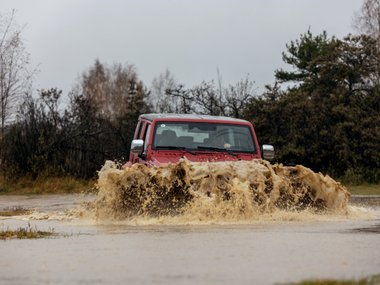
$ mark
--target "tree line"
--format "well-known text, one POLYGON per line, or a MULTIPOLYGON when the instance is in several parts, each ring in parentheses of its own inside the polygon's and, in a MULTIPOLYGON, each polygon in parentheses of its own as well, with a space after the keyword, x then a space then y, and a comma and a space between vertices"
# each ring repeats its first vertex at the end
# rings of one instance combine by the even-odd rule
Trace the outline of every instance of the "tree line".
POLYGON ((377 41, 367 35, 349 36, 343 39, 329 38, 326 33, 314 36, 308 31, 298 40, 289 44, 286 51, 283 55, 284 61, 292 66, 292 71, 277 70, 275 74, 277 82, 272 86, 267 86, 266 92, 261 96, 252 98, 245 110, 245 117, 254 120, 260 138, 264 141, 268 141, 276 146, 278 159, 285 164, 297 164, 301 163, 319 171, 327 172, 336 177, 352 176, 372 182, 378 182, 380 178, 380 102, 379 67, 380 59, 377 41), (280 88, 280 84, 288 84, 292 82, 298 83, 285 91, 280 88))
POLYGON ((325 32, 314 36, 309 30, 287 45, 282 60, 288 65, 287 69, 275 70, 275 83, 267 86, 262 94, 255 94, 255 84, 248 76, 233 84, 225 86, 219 73, 216 81, 207 82, 188 88, 177 82, 169 70, 157 76, 149 87, 140 80, 134 66, 118 64, 109 65, 98 60, 83 74, 69 94, 64 94, 56 88, 47 88, 33 92, 31 85, 35 71, 28 69, 29 56, 23 45, 20 28, 14 23, 13 15, 0 21, 0 128, 0 171, 6 178, 15 179, 20 177, 59 176, 68 175, 80 178, 93 178, 106 159, 124 161, 128 159, 130 144, 138 117, 141 113, 154 112, 193 113, 229 116, 253 121, 260 142, 273 144, 276 149, 276 161, 285 164, 301 164, 337 177, 355 177, 359 180, 378 183, 380 179, 380 28, 374 18, 380 19, 380 6, 378 0, 366 0, 356 19, 361 33, 340 39, 329 35, 325 32))

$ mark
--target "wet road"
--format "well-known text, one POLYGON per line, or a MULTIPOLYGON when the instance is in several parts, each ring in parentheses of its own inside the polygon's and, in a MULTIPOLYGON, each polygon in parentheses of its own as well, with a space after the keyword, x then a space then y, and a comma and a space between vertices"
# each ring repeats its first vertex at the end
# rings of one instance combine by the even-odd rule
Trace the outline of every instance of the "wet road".
MULTIPOLYGON (((375 205, 368 215, 358 218, 343 218, 327 220, 279 221, 234 225, 160 225, 136 226, 106 223, 100 224, 79 219, 70 220, 60 219, 61 215, 47 215, 52 219, 31 220, 24 217, 0 218, 0 228, 11 228, 24 227, 29 223, 41 230, 53 229, 61 235, 55 238, 32 240, 14 240, 0 241, 0 284, 232 284, 270 284, 299 281, 308 278, 356 278, 380 273, 380 208, 375 205)), ((93 197, 70 196, 40 196, 24 197, 0 196, 0 209, 17 206, 36 209, 41 212, 59 212, 80 205, 81 200, 89 200, 93 197)))

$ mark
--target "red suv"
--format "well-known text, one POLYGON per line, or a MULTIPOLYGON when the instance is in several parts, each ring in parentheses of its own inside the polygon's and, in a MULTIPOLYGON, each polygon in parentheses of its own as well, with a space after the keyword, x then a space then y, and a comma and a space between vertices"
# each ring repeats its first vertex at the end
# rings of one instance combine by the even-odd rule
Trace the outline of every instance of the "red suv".
MULTIPOLYGON (((172 162, 177 162, 180 158, 185 157, 191 161, 225 161, 244 160, 261 159, 262 156, 253 126, 250 122, 244 120, 225 117, 220 117, 203 115, 165 114, 143 114, 139 118, 132 143, 129 160, 129 164, 140 163, 151 165, 155 165, 172 162)), ((271 160, 274 156, 274 150, 272 145, 263 145, 262 150, 264 159, 271 160)))

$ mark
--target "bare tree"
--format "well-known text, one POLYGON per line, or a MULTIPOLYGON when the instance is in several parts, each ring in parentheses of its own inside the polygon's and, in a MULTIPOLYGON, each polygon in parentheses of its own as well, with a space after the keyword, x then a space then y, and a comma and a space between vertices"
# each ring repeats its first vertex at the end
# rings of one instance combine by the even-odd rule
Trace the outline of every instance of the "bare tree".
POLYGON ((246 78, 239 81, 234 85, 229 85, 229 87, 225 89, 225 97, 227 110, 227 114, 232 117, 239 118, 243 118, 243 111, 245 106, 254 94, 254 82, 250 80, 247 74, 246 78))
POLYGON ((196 107, 194 111, 198 113, 211 115, 216 116, 226 115, 225 110, 226 104, 225 99, 223 95, 223 92, 217 89, 213 81, 209 82, 210 83, 203 82, 198 86, 191 89, 192 99, 196 107))
POLYGON ((130 142, 133 138, 134 130, 139 114, 149 112, 149 106, 147 101, 149 93, 141 80, 140 81, 133 65, 123 65, 118 63, 110 65, 102 63, 97 59, 94 65, 85 72, 75 88, 70 94, 71 104, 69 112, 72 129, 70 141, 71 156, 70 162, 75 169, 79 169, 80 175, 91 175, 102 162, 106 159, 117 159, 126 158, 129 153, 130 142))
POLYGON ((134 65, 128 65, 124 66, 120 64, 115 64, 111 66, 103 64, 98 60, 96 60, 94 65, 89 71, 84 73, 80 83, 73 92, 74 93, 81 94, 93 104, 99 114, 104 118, 114 123, 130 113, 140 111, 133 108, 140 108, 140 106, 134 106, 137 100, 144 101, 149 94, 141 81, 139 81, 134 65))
POLYGON ((176 113, 180 111, 180 102, 179 97, 172 96, 168 96, 167 90, 173 90, 177 89, 179 85, 174 78, 170 71, 167 68, 163 73, 159 74, 159 76, 154 78, 152 82, 150 92, 151 90, 150 98, 152 105, 153 111, 161 113, 176 113))
POLYGON ((254 82, 250 80, 248 75, 243 79, 239 81, 234 85, 230 85, 227 87, 223 87, 221 76, 218 70, 218 83, 216 88, 214 81, 208 82, 203 82, 199 85, 189 89, 185 89, 184 86, 180 85, 173 89, 167 89, 166 94, 177 101, 179 104, 178 113, 195 113, 219 116, 229 116, 237 118, 243 117, 244 106, 254 94, 254 82))
POLYGON ((359 12, 355 14, 354 21, 354 27, 360 32, 368 35, 374 39, 377 44, 377 55, 378 59, 377 64, 377 75, 376 81, 379 86, 380 84, 380 0, 365 0, 359 12))
POLYGON ((221 73, 219 69, 217 69, 218 88, 217 91, 219 95, 220 100, 223 111, 222 114, 226 116, 237 118, 243 118, 243 111, 245 106, 254 94, 254 81, 250 80, 248 73, 246 77, 240 80, 233 85, 230 83, 228 87, 224 87, 221 73))
POLYGON ((380 0, 364 0, 363 4, 360 11, 355 15, 354 20, 354 26, 359 32, 364 33, 371 36, 379 41, 380 41, 380 0))
POLYGON ((191 89, 186 89, 185 90, 184 85, 179 85, 172 89, 169 88, 165 90, 165 94, 171 98, 175 103, 176 101, 175 109, 175 113, 185 114, 194 113, 194 109, 193 98, 191 93, 191 89))
MULTIPOLYGON (((13 111, 16 109, 18 100, 22 94, 26 93, 28 89, 30 89, 33 72, 28 69, 30 56, 26 51, 21 35, 22 30, 15 22, 15 10, 13 10, 9 16, 0 15, 0 149, 1 149, 2 142, 5 134, 5 128, 7 123, 12 117, 13 111)), ((0 150, 0 164, 1 166, 2 156, 2 151, 0 150)))

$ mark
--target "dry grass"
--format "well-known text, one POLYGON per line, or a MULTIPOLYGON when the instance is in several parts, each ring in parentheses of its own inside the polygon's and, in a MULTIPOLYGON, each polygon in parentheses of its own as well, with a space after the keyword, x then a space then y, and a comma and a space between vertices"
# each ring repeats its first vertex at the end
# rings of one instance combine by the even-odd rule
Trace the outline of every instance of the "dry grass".
POLYGON ((16 230, 12 230, 8 229, 4 230, 0 230, 0 239, 4 240, 15 239, 33 239, 44 238, 54 236, 56 235, 54 231, 53 230, 45 231, 36 230, 38 229, 35 227, 33 228, 29 223, 28 226, 24 228, 21 227, 16 230))
POLYGON ((360 185, 350 185, 346 186, 348 190, 349 190, 351 194, 360 195, 380 195, 380 184, 362 184, 360 185))
MULTIPOLYGON (((6 181, 0 174, 0 194, 21 194, 19 195, 28 194, 55 194, 78 193, 92 193, 96 192, 95 187, 96 180, 90 180, 78 179, 70 177, 58 177, 39 178, 35 180, 25 177, 15 181, 6 181)), ((380 195, 380 184, 363 184, 359 185, 345 185, 351 194, 364 195, 380 195)))
POLYGON ((6 208, 0 211, 0 216, 5 217, 15 216, 28 215, 32 213, 32 211, 31 210, 20 207, 14 207, 12 208, 6 208))
POLYGON ((35 180, 26 177, 20 179, 16 181, 11 181, 5 180, 0 176, 0 194, 13 194, 17 195, 30 194, 54 194, 77 193, 88 193, 95 192, 95 180, 88 180, 78 179, 70 177, 58 177, 39 178, 35 180))
POLYGON ((379 285, 380 283, 380 275, 374 275, 376 276, 371 276, 369 277, 356 280, 357 279, 349 280, 332 280, 328 279, 322 280, 307 280, 296 283, 291 283, 288 285, 379 285))

